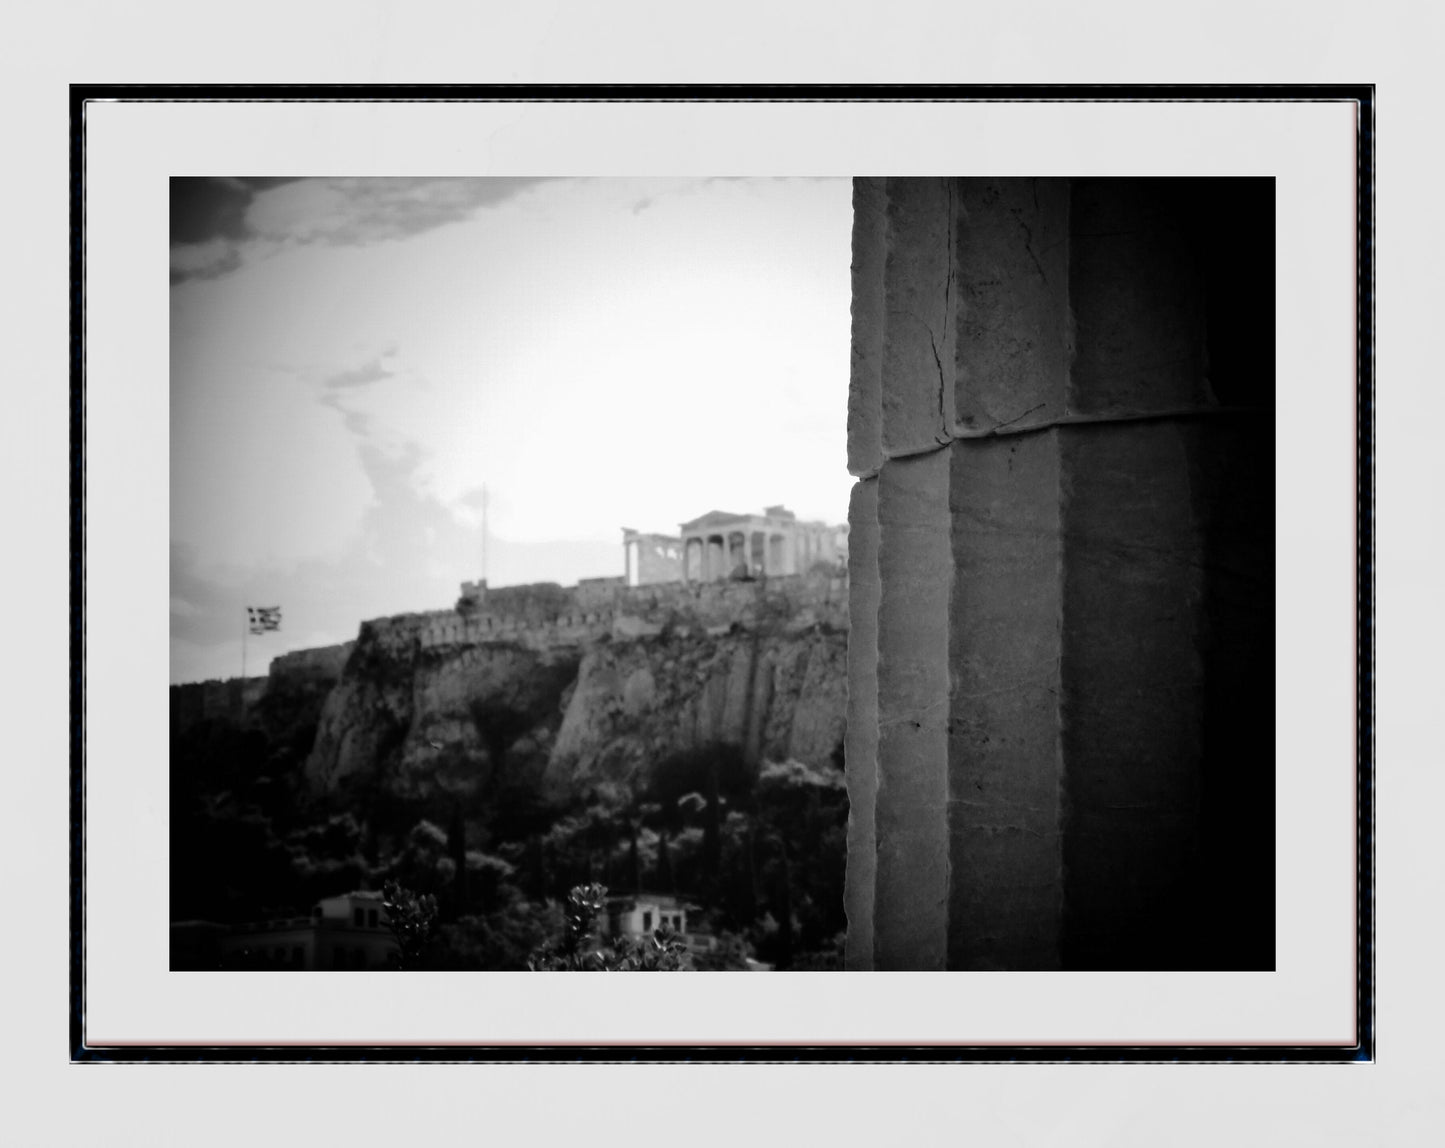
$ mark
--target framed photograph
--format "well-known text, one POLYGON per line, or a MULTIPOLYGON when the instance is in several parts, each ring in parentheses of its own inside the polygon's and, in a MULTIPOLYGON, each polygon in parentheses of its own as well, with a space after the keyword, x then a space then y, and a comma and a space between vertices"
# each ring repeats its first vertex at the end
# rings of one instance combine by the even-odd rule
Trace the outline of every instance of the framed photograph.
POLYGON ((74 713, 72 1055, 75 1060, 1366 1061, 1373 1060, 1371 609, 1373 90, 1357 88, 73 88, 74 431, 85 469, 75 486, 73 659, 85 669, 74 713), (682 977, 575 977, 563 970, 675 971, 682 977))

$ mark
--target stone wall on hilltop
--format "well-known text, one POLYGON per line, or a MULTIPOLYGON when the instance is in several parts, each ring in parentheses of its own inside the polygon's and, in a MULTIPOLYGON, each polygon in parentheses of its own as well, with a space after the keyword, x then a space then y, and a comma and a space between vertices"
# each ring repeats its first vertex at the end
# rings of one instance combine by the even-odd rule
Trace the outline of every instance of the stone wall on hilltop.
POLYGON ((295 681, 338 680, 355 645, 353 641, 330 646, 300 650, 278 656, 271 663, 269 670, 269 679, 273 684, 285 680, 295 681))
POLYGON ((251 713, 265 694, 268 682, 266 677, 257 676, 171 685, 169 695, 172 738, 204 721, 223 720, 239 724, 251 713))

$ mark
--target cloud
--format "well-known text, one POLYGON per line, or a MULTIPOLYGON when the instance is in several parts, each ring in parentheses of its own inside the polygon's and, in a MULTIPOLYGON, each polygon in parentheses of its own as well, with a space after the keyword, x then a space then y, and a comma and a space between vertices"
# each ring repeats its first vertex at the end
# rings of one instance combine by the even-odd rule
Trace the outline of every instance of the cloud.
MULTIPOLYGON (((717 176, 675 181, 662 185, 655 192, 633 201, 629 207, 634 215, 640 214, 666 198, 692 196, 716 184, 755 185, 765 181, 758 177, 717 176)), ((768 177, 766 182, 835 180, 839 177, 768 177)))
POLYGON ((394 351, 394 348, 355 368, 342 371, 327 378, 324 382, 324 387, 330 390, 361 387, 391 378, 394 374, 382 365, 382 360, 394 351))
POLYGON ((171 251, 170 280, 172 285, 191 279, 212 279, 238 269, 242 263, 239 248, 234 242, 217 238, 201 243, 173 247, 171 251))
POLYGON ((365 440, 372 438, 375 432, 375 421, 371 413, 358 409, 349 403, 353 398, 364 402, 365 390, 400 377, 384 363, 396 354, 397 347, 393 344, 355 367, 342 369, 326 375, 321 382, 323 392, 320 397, 321 404, 341 413, 346 429, 358 438, 365 440))
POLYGON ((171 283, 228 274, 258 255, 300 245, 358 246, 405 238, 470 218, 476 211, 498 206, 544 181, 531 178, 376 178, 171 179, 171 283))
POLYGON ((320 400, 322 404, 335 410, 342 415, 345 428, 354 435, 363 439, 370 437, 372 430, 372 419, 365 413, 348 407, 344 405, 339 394, 329 393, 322 396, 320 400))
POLYGON ((170 180, 170 241, 172 245, 197 245, 220 240, 241 240, 249 235, 244 217, 255 191, 243 180, 231 179, 177 177, 170 180))
POLYGON ((257 234, 282 241, 317 242, 340 245, 365 244, 407 237, 470 218, 478 209, 500 205, 541 181, 530 179, 420 179, 395 177, 359 179, 312 179, 278 188, 259 196, 248 214, 248 224, 257 234))

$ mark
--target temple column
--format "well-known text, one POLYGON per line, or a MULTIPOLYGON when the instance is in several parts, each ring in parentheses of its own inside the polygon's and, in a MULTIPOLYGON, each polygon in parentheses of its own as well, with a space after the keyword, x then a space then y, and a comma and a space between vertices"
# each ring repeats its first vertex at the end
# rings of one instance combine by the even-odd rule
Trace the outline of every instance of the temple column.
POLYGON ((729 532, 726 536, 726 567, 725 578, 732 578, 740 564, 746 567, 746 535, 740 532, 729 532))
MULTIPOLYGON (((1241 257, 1271 259, 1272 243, 1230 254, 1229 224, 1210 213, 1219 193, 1170 181, 865 179, 854 180, 853 347, 848 439, 850 471, 859 479, 850 506, 850 612, 847 777, 850 798, 847 967, 908 970, 1178 967, 1193 960, 1272 961, 1273 807, 1272 353, 1243 381, 1206 373, 1207 363, 1233 362, 1225 334, 1205 328, 1241 257), (1252 945, 1231 936, 1230 912, 1243 910, 1264 939, 1252 945), (1234 406, 1220 407, 1220 387, 1233 387, 1234 406)), ((1261 291, 1231 317, 1243 330, 1272 332, 1272 301, 1261 291)), ((1257 194, 1240 208, 1272 220, 1272 202, 1257 194)), ((795 537, 804 564, 814 549, 795 537)))
POLYGON ((786 574, 784 559, 784 538, 779 534, 770 534, 767 539, 768 553, 768 574, 773 575, 786 574))

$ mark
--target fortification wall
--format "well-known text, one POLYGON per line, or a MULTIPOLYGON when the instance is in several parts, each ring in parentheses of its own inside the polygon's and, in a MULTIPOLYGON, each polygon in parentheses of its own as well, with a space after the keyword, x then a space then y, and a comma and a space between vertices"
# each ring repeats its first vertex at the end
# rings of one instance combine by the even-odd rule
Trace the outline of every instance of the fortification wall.
POLYGON ((653 624, 691 625, 711 629, 737 623, 748 629, 761 624, 806 625, 821 623, 838 628, 847 628, 847 582, 846 577, 817 573, 746 581, 725 581, 696 584, 668 583, 624 588, 619 594, 616 609, 619 616, 653 624))
POLYGON ((314 681, 324 679, 339 679, 346 662, 355 646, 354 641, 331 646, 294 651, 277 657, 270 663, 269 676, 272 681, 314 681))
POLYGON ((763 625, 802 629, 819 623, 839 630, 847 627, 847 578, 842 575, 815 573, 758 580, 686 584, 679 582, 626 587, 620 579, 595 579, 570 589, 548 583, 486 590, 485 596, 458 609, 395 616, 364 623, 363 635, 386 652, 401 653, 414 644, 423 649, 503 641, 540 648, 564 644, 581 644, 609 636, 624 638, 658 632, 665 627, 722 632, 736 624, 748 629, 763 625))
MULTIPOLYGON (((616 613, 612 608, 584 610, 571 603, 569 609, 546 617, 530 610, 521 615, 500 614, 453 610, 425 616, 415 625, 411 635, 421 648, 458 645, 474 645, 490 641, 505 641, 537 647, 579 643, 596 639, 611 632, 616 613)), ((400 638, 400 632, 387 636, 400 638)))
POLYGON ((169 692, 171 725, 173 734, 207 720, 224 719, 239 723, 255 706, 264 695, 268 682, 266 677, 238 678, 172 685, 169 692))
POLYGON ((602 608, 610 609, 616 600, 617 592, 626 588, 625 579, 621 576, 586 579, 579 580, 574 592, 576 605, 585 611, 602 608))
MULTIPOLYGON (((550 583, 483 590, 481 598, 464 599, 461 608, 391 616, 363 622, 359 640, 380 654, 405 657, 414 651, 502 642, 540 650, 562 645, 583 645, 608 637, 623 639, 659 633, 665 628, 723 634, 734 626, 802 631, 816 625, 844 631, 848 625, 848 582, 845 574, 815 573, 756 580, 686 584, 679 582, 626 587, 621 578, 591 579, 569 589, 550 583)), ((280 672, 320 674, 333 665, 338 676, 354 643, 286 655, 280 672)))
POLYGON ((404 655, 414 648, 423 634, 440 631, 464 617, 455 609, 395 615, 362 622, 357 640, 359 644, 387 656, 404 655))

